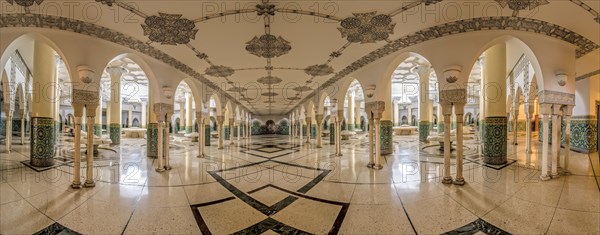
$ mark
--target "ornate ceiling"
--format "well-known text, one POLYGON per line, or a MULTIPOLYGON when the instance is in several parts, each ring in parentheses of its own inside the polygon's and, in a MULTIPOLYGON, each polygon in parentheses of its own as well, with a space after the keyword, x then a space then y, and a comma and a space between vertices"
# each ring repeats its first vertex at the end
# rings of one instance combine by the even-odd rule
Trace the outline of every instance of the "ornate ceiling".
MULTIPOLYGON (((215 89, 221 89, 255 114, 284 114, 309 97, 319 87, 327 86, 356 70, 394 51, 412 44, 457 33, 462 30, 483 30, 509 27, 523 31, 535 29, 542 33, 568 41, 578 46, 577 53, 581 56, 596 49, 600 38, 598 31, 600 2, 596 0, 547 1, 543 0, 485 0, 469 5, 462 1, 440 0, 378 1, 245 1, 128 1, 112 0, 80 1, 81 6, 93 4, 101 14, 95 16, 79 11, 68 11, 68 6, 60 1, 42 0, 9 0, 8 4, 19 5, 21 10, 9 12, 4 7, 2 13, 40 12, 46 3, 64 7, 62 11, 48 14, 89 23, 106 28, 133 38, 143 44, 131 40, 120 42, 114 35, 107 39, 130 47, 158 58, 215 89), (440 13, 441 17, 424 17, 421 13, 427 11, 443 12, 444 8, 453 4, 464 14, 452 18, 440 13), (492 6, 502 11, 494 18, 479 18, 491 16, 483 10, 485 6, 492 6), (564 16, 581 16, 576 19, 564 16)), ((41 26, 63 28, 76 27, 80 30, 92 30, 83 34, 100 35, 93 27, 70 24, 65 21, 59 26, 41 26)), ((32 19, 3 17, 2 26, 21 24, 32 19)), ((399 79, 411 80, 411 74, 396 70, 399 79)))

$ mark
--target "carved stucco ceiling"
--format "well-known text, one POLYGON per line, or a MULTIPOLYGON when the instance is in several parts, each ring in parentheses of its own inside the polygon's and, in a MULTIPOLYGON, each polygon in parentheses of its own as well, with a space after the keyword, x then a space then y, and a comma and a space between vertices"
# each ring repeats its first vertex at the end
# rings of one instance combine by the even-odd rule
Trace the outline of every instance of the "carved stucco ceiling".
MULTIPOLYGON (((62 6, 59 16, 88 22, 120 32, 146 43, 175 58, 199 73, 208 75, 207 79, 225 90, 253 112, 258 114, 287 113, 314 91, 352 63, 396 39, 429 27, 455 21, 486 16, 512 16, 514 12, 511 5, 512 0, 498 1, 507 7, 502 8, 497 0, 485 0, 469 5, 461 1, 443 0, 385 1, 280 1, 272 0, 268 3, 225 1, 221 2, 207 1, 135 1, 103 0, 99 1, 83 0, 79 5, 94 4, 102 14, 92 19, 92 15, 84 14, 81 8, 71 11, 61 1, 43 0, 13 0, 10 4, 24 6, 27 12, 38 13, 47 4, 62 6), (248 41, 265 35, 271 35, 288 43, 278 44, 272 55, 260 57, 247 52, 248 41), (281 78, 282 82, 275 84, 258 84, 257 79, 269 76, 281 78), (442 12, 451 5, 463 13, 458 16, 442 12), (499 14, 491 14, 482 10, 490 5, 499 10, 499 14), (245 89, 229 89, 225 84, 240 84, 245 89), (439 12, 430 17, 422 14, 425 8, 429 12, 439 12), (260 96, 266 92, 278 93, 278 96, 260 96), (361 38, 347 37, 358 32, 363 34, 361 38), (276 100, 275 104, 263 102, 271 99, 276 100), (344 19, 349 19, 350 24, 342 24, 344 19), (319 68, 309 66, 325 65, 319 68), (291 91, 283 91, 284 86, 291 91)), ((596 0, 551 1, 544 5, 542 0, 528 0, 527 9, 519 9, 518 16, 545 21, 573 30, 597 44, 600 40, 598 13, 600 2, 596 0)), ((399 68, 395 74, 402 74, 401 79, 408 80, 417 78, 399 68)), ((131 74, 123 78, 141 82, 140 74, 131 74)), ((5 11, 13 8, 3 8, 3 13, 17 13, 5 11)), ((47 14, 58 14, 50 10, 47 14)))

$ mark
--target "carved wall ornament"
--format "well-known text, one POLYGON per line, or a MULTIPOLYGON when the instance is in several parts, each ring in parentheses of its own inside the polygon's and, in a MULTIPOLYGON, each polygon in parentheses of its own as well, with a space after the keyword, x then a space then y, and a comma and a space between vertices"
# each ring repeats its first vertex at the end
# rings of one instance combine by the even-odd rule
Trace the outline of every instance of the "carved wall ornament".
POLYGON ((271 16, 275 15, 275 5, 273 4, 269 4, 268 2, 264 2, 261 4, 257 4, 256 6, 257 14, 258 16, 267 15, 271 15, 271 16))
POLYGON ((92 82, 95 75, 95 71, 88 66, 82 65, 77 67, 77 70, 80 81, 86 84, 88 84, 92 82))
POLYGON ((557 83, 561 86, 565 86, 567 82, 568 76, 565 72, 559 71, 557 72, 556 72, 555 76, 557 80, 557 83))
POLYGON ((170 45, 185 44, 189 43, 191 39, 195 39, 195 35, 199 30, 194 28, 196 27, 194 22, 188 19, 182 18, 180 14, 173 14, 159 13, 159 16, 150 16, 145 19, 144 24, 141 25, 144 32, 144 36, 148 36, 151 41, 160 43, 164 45, 170 45))
POLYGON ((287 100, 294 101, 302 99, 299 97, 290 97, 286 99, 289 99, 287 100))
POLYGON ((84 90, 77 89, 73 89, 72 92, 72 104, 91 105, 98 105, 99 103, 99 92, 84 90))
POLYGON ((575 105, 575 95, 573 94, 555 91, 545 90, 543 90, 538 92, 538 100, 540 104, 556 104, 571 105, 575 105))
POLYGON ((334 73, 334 69, 330 66, 326 64, 317 64, 315 65, 311 65, 304 69, 304 72, 309 75, 314 76, 323 76, 328 75, 334 73))
POLYGON ((237 86, 233 86, 235 87, 232 87, 228 89, 227 90, 227 91, 232 92, 244 92, 248 90, 248 89, 243 87, 237 86))
POLYGON ((372 43, 388 39, 390 35, 394 33, 395 22, 393 24, 390 15, 379 14, 375 11, 371 12, 365 13, 353 13, 354 16, 349 17, 342 20, 338 29, 341 33, 343 38, 346 38, 349 42, 358 43, 372 43))
POLYGON ((443 73, 447 82, 450 83, 455 83, 458 79, 462 71, 462 67, 458 66, 453 66, 446 68, 443 73))
POLYGON ((230 67, 221 65, 212 65, 205 70, 205 74, 208 75, 216 77, 228 77, 234 74, 235 70, 230 67))
POLYGON ((96 2, 100 2, 102 4, 108 5, 110 7, 117 1, 115 0, 95 0, 96 2))
POLYGON ((270 85, 277 84, 283 81, 281 80, 283 79, 273 76, 266 76, 258 79, 257 82, 262 83, 260 84, 270 85))
POLYGON ((513 16, 517 16, 518 15, 518 11, 527 9, 532 10, 539 6, 544 5, 550 3, 546 0, 495 0, 503 8, 507 6, 509 7, 509 9, 513 10, 513 16))
POLYGON ((282 38, 281 36, 277 37, 273 35, 268 34, 264 34, 259 37, 255 37, 249 41, 248 41, 245 49, 250 53, 257 56, 265 58, 272 58, 287 54, 292 48, 289 42, 282 38))

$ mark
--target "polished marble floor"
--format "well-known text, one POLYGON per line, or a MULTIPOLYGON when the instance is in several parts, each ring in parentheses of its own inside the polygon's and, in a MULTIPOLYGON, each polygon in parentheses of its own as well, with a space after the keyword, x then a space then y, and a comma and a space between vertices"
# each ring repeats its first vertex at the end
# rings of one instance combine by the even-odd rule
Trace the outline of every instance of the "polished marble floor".
POLYGON ((326 144, 318 150, 315 139, 310 144, 284 136, 253 136, 217 151, 215 143, 206 149, 207 158, 198 158, 198 145, 175 135, 170 148, 172 170, 161 173, 155 172, 156 160, 146 157, 145 139, 123 139, 121 145, 101 148, 94 165, 96 187, 76 190, 69 187, 72 177, 72 138, 64 136, 57 146, 56 167, 48 169, 33 169, 21 163, 28 160, 29 148, 15 143, 10 154, 4 153, 4 144, 0 146, 0 230, 0 234, 30 234, 38 232, 67 232, 89 234, 246 234, 299 233, 322 234, 437 234, 449 232, 471 234, 543 234, 600 234, 600 169, 597 153, 591 155, 571 152, 570 169, 573 174, 544 182, 538 180, 537 162, 541 151, 539 143, 535 140, 532 155, 525 154, 525 134, 520 132, 517 145, 509 145, 509 163, 501 166, 489 166, 481 163, 479 139, 466 140, 464 174, 467 184, 463 186, 441 184, 442 155, 436 144, 419 144, 417 136, 394 136, 394 154, 385 157, 383 170, 367 169, 367 139, 361 134, 343 143, 341 157, 333 155, 333 147, 326 144))

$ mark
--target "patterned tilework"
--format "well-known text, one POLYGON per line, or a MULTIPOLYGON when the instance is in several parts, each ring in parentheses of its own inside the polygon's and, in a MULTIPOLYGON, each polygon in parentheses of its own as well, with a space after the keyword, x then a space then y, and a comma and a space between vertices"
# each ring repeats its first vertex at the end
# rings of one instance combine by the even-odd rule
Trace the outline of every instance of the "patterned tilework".
POLYGON ((331 145, 335 144, 335 127, 334 125, 330 125, 330 134, 329 136, 330 140, 330 144, 333 144, 331 145))
POLYGON ((285 124, 279 125, 278 126, 278 133, 276 134, 285 135, 289 135, 289 126, 286 122, 285 124))
POLYGON ((311 139, 316 139, 317 133, 317 126, 316 124, 312 124, 311 127, 311 139))
MULTIPOLYGON (((571 120, 571 150, 579 152, 588 153, 592 153, 598 151, 597 140, 597 136, 598 126, 596 117, 584 116, 586 117, 573 117, 571 120)), ((565 134, 566 124, 563 120, 561 127, 561 146, 565 146, 565 134)), ((540 120, 538 125, 539 129, 538 141, 542 143, 543 131, 543 122, 544 121, 540 120)), ((549 132, 552 133, 553 124, 551 120, 549 122, 549 132)), ((550 133, 549 138, 549 143, 552 144, 552 136, 550 133)))
MULTIPOLYGON (((112 144, 120 144, 121 132, 121 125, 117 123, 111 123, 109 126, 109 135, 112 142, 112 144)), ((157 125, 156 128, 158 127, 157 125)))
POLYGON ((483 125, 484 133, 483 139, 484 141, 483 153, 484 157, 484 163, 496 165, 501 164, 505 164, 507 161, 507 117, 486 117, 484 127, 483 125))
POLYGON ((431 123, 428 121, 420 121, 419 124, 419 141, 425 142, 426 140, 427 142, 427 136, 428 138, 431 128, 431 123))
POLYGON ((261 133, 261 127, 259 122, 253 122, 251 128, 251 135, 260 135, 261 133))
POLYGON ((484 127, 485 121, 486 120, 482 119, 480 121, 479 119, 479 124, 478 128, 479 132, 479 138, 482 139, 483 139, 484 134, 484 130, 485 131, 483 127, 484 127))
POLYGON ((6 132, 6 119, 4 118, 3 117, 0 121, 0 135, 4 136, 6 132))
POLYGON ((94 127, 94 135, 99 136, 103 135, 102 134, 102 125, 100 124, 95 124, 94 127))
POLYGON ((444 124, 443 122, 439 122, 438 120, 437 128, 437 132, 440 133, 444 132, 444 124))
POLYGON ((186 127, 185 129, 186 133, 190 134, 188 133, 192 133, 193 127, 191 126, 186 126, 186 127))
POLYGON ((223 140, 229 140, 230 138, 230 130, 228 125, 223 125, 223 140))
POLYGON ((306 137, 307 133, 307 125, 302 125, 302 136, 305 137, 306 137))
MULTIPOLYGON (((158 157, 158 123, 148 123, 147 128, 147 139, 146 137, 147 143, 147 156, 155 158, 158 157)), ((111 135, 111 140, 112 138, 112 133, 111 135)))
POLYGON ((517 123, 517 130, 520 131, 526 131, 526 125, 527 121, 525 120, 518 120, 517 123))
POLYGON ((350 131, 354 131, 355 125, 353 124, 348 124, 346 129, 350 131))
POLYGON ((205 146, 210 146, 211 140, 211 136, 210 131, 211 133, 210 124, 206 124, 204 130, 205 146))
POLYGON ((52 166, 54 162, 53 158, 55 153, 54 146, 55 141, 56 137, 55 132, 55 123, 52 118, 40 117, 34 117, 30 120, 32 120, 30 148, 31 162, 30 160, 31 165, 38 167, 43 167, 52 166))
POLYGON ((238 128, 237 127, 233 127, 233 137, 237 137, 238 135, 238 131, 237 133, 238 128))
POLYGON ((58 235, 56 234, 65 235, 80 235, 81 233, 76 232, 58 223, 53 223, 47 227, 33 234, 36 235, 58 235))
POLYGON ((380 145, 381 154, 385 155, 387 154, 391 154, 393 151, 393 124, 391 120, 381 120, 380 129, 381 147, 380 145))

